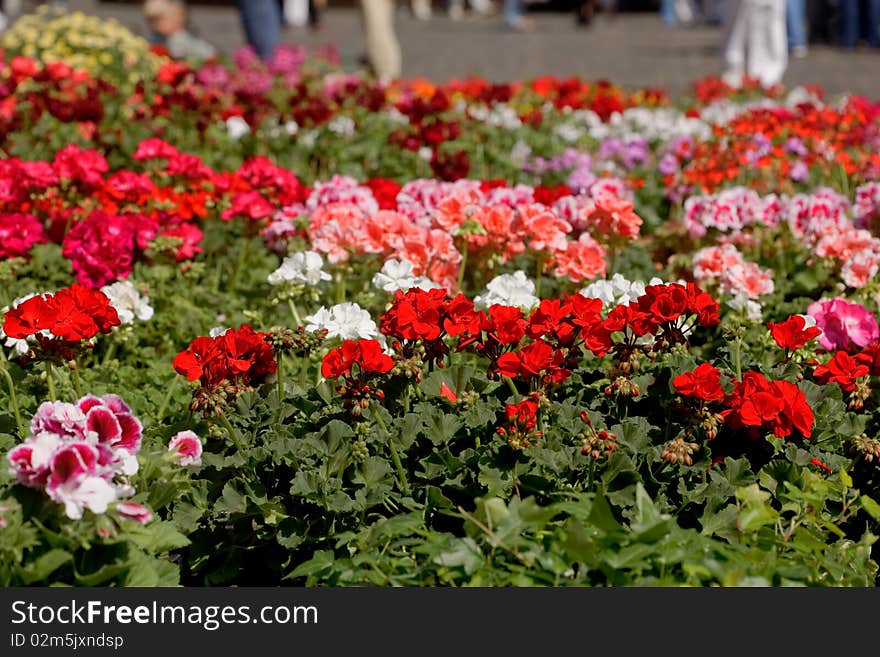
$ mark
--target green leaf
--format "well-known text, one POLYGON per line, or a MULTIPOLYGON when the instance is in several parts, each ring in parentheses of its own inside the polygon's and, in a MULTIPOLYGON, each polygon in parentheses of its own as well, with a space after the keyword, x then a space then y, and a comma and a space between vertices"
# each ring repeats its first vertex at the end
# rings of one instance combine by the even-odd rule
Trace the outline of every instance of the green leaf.
POLYGON ((616 532, 622 529, 621 525, 615 517, 606 497, 603 493, 597 492, 593 499, 591 510, 588 519, 589 523, 598 528, 606 532, 611 533, 616 532))
POLYGON ((873 499, 867 495, 863 495, 859 498, 864 510, 876 520, 880 521, 880 505, 873 499))
POLYGON ((44 582, 54 572, 62 566, 71 561, 73 557, 69 552, 58 549, 51 549, 32 562, 21 568, 21 580, 25 585, 29 585, 39 582, 44 582))
POLYGON ((126 523, 127 534, 136 545, 148 553, 153 554, 159 554, 190 545, 189 539, 178 531, 171 522, 158 521, 143 525, 131 521, 126 523))
POLYGON ((449 542, 452 547, 435 556, 433 562, 439 565, 449 567, 462 567, 467 575, 470 575, 480 567, 483 561, 483 556, 477 543, 471 537, 466 537, 462 539, 455 539, 449 542))

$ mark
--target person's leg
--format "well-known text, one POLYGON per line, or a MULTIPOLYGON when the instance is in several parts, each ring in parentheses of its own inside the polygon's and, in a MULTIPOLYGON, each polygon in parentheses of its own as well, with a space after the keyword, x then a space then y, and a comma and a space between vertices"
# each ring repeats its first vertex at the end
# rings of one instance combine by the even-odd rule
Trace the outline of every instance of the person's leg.
POLYGON ((662 22, 668 26, 672 27, 676 26, 678 22, 675 10, 675 0, 661 0, 660 9, 660 15, 662 22))
POLYGON ((785 16, 786 10, 785 0, 744 0, 750 5, 748 15, 747 72, 750 77, 757 78, 763 85, 768 86, 781 82, 788 60, 787 53, 785 16))
POLYGON ((787 43, 789 49, 794 50, 806 47, 807 43, 806 28, 806 15, 805 0, 785 0, 787 43))
POLYGON ((745 72, 745 62, 747 15, 746 0, 726 0, 723 4, 722 20, 723 20, 721 53, 724 67, 723 79, 728 84, 735 87, 742 86, 742 77, 745 72))
POLYGON ((401 72, 401 49, 394 30, 394 0, 361 0, 361 5, 366 45, 367 58, 377 77, 387 79, 399 77, 401 72))
POLYGON ((503 19, 504 23, 508 28, 521 31, 533 29, 533 22, 524 16, 522 0, 504 0, 503 5, 503 19))
POLYGON ((838 5, 839 9, 840 45, 847 48, 852 48, 857 45, 859 36, 859 0, 840 0, 838 5))
POLYGON ((880 0, 867 0, 867 40, 870 47, 875 48, 880 48, 880 0))
POLYGON ((265 59, 271 57, 280 40, 281 20, 281 11, 277 0, 236 0, 236 5, 239 11, 248 44, 252 46, 260 58, 265 59))

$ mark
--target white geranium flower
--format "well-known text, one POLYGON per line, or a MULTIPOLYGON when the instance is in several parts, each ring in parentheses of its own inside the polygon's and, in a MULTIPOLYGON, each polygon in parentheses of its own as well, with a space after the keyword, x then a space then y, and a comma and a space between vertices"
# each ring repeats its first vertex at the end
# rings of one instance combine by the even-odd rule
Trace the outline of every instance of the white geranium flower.
POLYGON ((149 305, 149 297, 140 294, 134 285, 129 281, 118 281, 100 288, 102 292, 109 298, 111 306, 115 308, 122 324, 132 324, 135 318, 141 321, 147 321, 152 318, 154 311, 153 307, 149 305))
POLYGON ((426 146, 419 148, 417 153, 420 158, 425 161, 430 161, 433 156, 433 152, 431 148, 426 146))
POLYGON ((297 122, 293 120, 289 120, 284 123, 283 127, 286 134, 292 136, 296 134, 299 130, 299 126, 297 122))
POLYGON ((526 142, 520 139, 513 145, 509 157, 509 159, 514 166, 522 167, 526 162, 532 153, 532 149, 526 142))
POLYGON ((323 281, 331 281, 331 276, 323 270, 323 259, 320 254, 314 251, 298 252, 286 257, 280 266, 268 276, 267 280, 272 285, 279 285, 284 283, 299 284, 314 286, 323 281))
POLYGON ((486 308, 496 304, 524 308, 532 308, 538 305, 540 300, 535 295, 535 283, 527 278, 523 271, 518 271, 512 274, 499 275, 487 284, 486 293, 474 298, 475 307, 486 308))
POLYGON ((622 305, 626 305, 644 295, 647 285, 659 285, 664 283, 658 278, 652 278, 647 284, 642 280, 630 281, 620 274, 616 272, 610 280, 599 280, 595 281, 580 291, 580 294, 589 298, 600 298, 606 308, 622 305))
POLYGON ((338 135, 352 135, 355 131, 355 122, 351 117, 340 115, 332 119, 327 125, 328 130, 338 135))
POLYGON ((375 339, 379 334, 378 327, 368 312, 356 303, 347 302, 335 305, 328 309, 322 306, 314 313, 305 318, 306 323, 305 330, 312 332, 327 330, 327 339, 338 337, 343 340, 354 340, 371 338, 375 339))
POLYGON ((318 135, 318 131, 313 129, 311 130, 306 130, 299 132, 299 144, 300 144, 309 149, 314 147, 317 141, 318 135))
POLYGON ((601 300, 604 306, 612 306, 616 304, 616 297, 614 285, 612 281, 601 279, 593 282, 578 293, 587 298, 601 300))
POLYGON ((554 134, 566 142, 571 143, 576 142, 585 132, 579 127, 570 123, 563 123, 556 126, 553 130, 554 134))
POLYGON ((739 293, 726 301, 727 305, 734 310, 742 312, 747 320, 756 323, 762 321, 762 306, 759 302, 749 299, 747 293, 739 293))
POLYGON ((250 125, 241 117, 237 116, 232 116, 225 121, 228 134, 232 139, 238 141, 251 131, 250 125))
POLYGON ((425 276, 415 276, 413 266, 409 261, 392 259, 385 262, 381 271, 376 273, 371 281, 374 286, 388 293, 393 293, 399 290, 405 292, 414 287, 425 291, 441 287, 425 276))

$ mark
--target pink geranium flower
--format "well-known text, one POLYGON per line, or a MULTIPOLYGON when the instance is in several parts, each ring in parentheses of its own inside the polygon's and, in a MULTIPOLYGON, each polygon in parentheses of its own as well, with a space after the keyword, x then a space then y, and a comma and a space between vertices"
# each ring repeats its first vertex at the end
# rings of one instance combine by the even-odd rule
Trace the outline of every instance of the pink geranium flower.
POLYGON ((825 299, 815 302, 808 307, 807 314, 813 317, 823 333, 818 339, 821 347, 829 351, 837 349, 850 351, 872 344, 880 339, 880 329, 874 314, 860 304, 837 297, 829 300, 825 299))

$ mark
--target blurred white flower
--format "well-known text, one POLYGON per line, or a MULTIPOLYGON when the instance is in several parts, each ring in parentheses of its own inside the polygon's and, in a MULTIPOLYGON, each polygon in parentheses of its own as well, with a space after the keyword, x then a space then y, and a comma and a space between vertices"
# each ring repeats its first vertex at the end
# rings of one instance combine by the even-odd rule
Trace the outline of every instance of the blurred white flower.
POLYGON ((487 308, 495 304, 525 308, 532 308, 538 305, 539 300, 535 293, 536 289, 534 282, 527 278, 523 271, 518 271, 512 274, 499 275, 489 282, 486 287, 486 294, 475 296, 474 305, 480 308, 487 308))
POLYGON ((355 123, 352 118, 344 115, 339 115, 332 119, 327 125, 328 130, 338 135, 352 135, 355 131, 355 123))
POLYGON ((102 292, 109 298, 111 306, 115 308, 122 324, 132 324, 135 318, 142 321, 147 321, 152 318, 154 311, 153 307, 149 305, 149 297, 140 294, 135 286, 129 281, 118 281, 100 288, 102 292))
POLYGON ((226 121, 226 126, 228 134, 232 139, 237 141, 249 133, 250 133, 251 129, 249 125, 242 117, 236 116, 231 116, 226 121))
POLYGON ((281 265, 268 276, 267 280, 272 285, 280 285, 284 283, 299 284, 314 286, 323 281, 331 281, 331 276, 323 270, 323 259, 320 254, 314 251, 310 251, 298 252, 285 257, 281 265))
POLYGON ((734 310, 742 312, 746 319, 752 322, 762 322, 762 305, 759 303, 750 299, 746 293, 739 293, 726 301, 727 305, 734 310))

